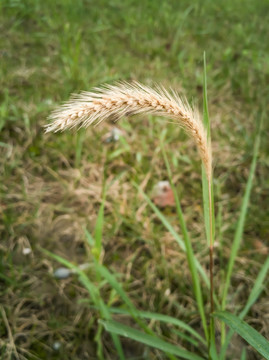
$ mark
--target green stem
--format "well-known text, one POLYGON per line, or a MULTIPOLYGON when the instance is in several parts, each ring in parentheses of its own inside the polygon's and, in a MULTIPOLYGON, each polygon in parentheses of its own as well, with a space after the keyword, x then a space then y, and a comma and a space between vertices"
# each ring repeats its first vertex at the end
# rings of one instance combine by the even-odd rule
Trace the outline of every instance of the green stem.
POLYGON ((186 223, 184 219, 178 195, 175 187, 172 181, 172 175, 169 163, 162 144, 162 147, 161 147, 163 155, 167 170, 170 183, 174 196, 176 204, 176 208, 178 217, 182 232, 184 242, 186 249, 187 260, 188 264, 191 274, 193 285, 193 289, 195 296, 202 323, 206 339, 209 343, 209 334, 206 319, 203 300, 199 278, 197 268, 195 264, 195 259, 190 238, 187 230, 186 223))

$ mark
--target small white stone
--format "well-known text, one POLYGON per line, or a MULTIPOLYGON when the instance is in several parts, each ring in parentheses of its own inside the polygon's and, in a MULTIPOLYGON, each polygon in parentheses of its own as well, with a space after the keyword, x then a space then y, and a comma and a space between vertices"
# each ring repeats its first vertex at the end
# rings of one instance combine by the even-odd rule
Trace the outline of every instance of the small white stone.
POLYGON ((27 247, 24 247, 22 251, 23 255, 28 255, 32 252, 31 248, 27 247))
POLYGON ((67 268, 62 267, 57 269, 56 269, 53 274, 55 278, 60 279, 64 279, 68 278, 71 274, 72 272, 67 268))
POLYGON ((55 341, 52 346, 53 348, 53 350, 58 351, 59 351, 59 350, 61 347, 61 343, 59 341, 55 341))
POLYGON ((171 293, 171 290, 168 288, 169 289, 166 289, 164 294, 166 294, 164 295, 168 297, 171 293))

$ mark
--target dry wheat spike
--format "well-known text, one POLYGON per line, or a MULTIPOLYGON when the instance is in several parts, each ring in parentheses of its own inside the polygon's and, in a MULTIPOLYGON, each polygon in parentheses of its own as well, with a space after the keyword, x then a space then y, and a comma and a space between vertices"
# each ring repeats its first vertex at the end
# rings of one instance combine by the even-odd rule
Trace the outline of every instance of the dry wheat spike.
POLYGON ((104 120, 112 118, 116 120, 124 116, 130 116, 135 114, 144 113, 152 114, 167 117, 174 120, 175 123, 183 128, 195 142, 206 170, 208 180, 211 181, 211 147, 207 140, 206 132, 201 121, 197 110, 192 108, 185 99, 180 98, 178 94, 173 91, 169 92, 165 89, 161 87, 151 88, 136 82, 132 83, 121 82, 114 85, 106 85, 100 88, 95 88, 90 92, 83 92, 78 95, 73 95, 71 99, 57 109, 50 115, 49 119, 53 121, 51 124, 46 125, 46 132, 63 130, 75 127, 87 127, 93 124, 98 124, 104 120))

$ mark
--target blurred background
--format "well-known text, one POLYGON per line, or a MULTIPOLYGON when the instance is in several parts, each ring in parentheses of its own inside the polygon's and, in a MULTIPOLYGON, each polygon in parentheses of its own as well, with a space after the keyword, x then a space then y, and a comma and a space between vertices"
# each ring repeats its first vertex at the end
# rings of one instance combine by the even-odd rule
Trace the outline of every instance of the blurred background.
MULTIPOLYGON (((105 204, 102 262, 117 275, 121 284, 137 308, 161 313, 181 318, 199 330, 200 324, 192 295, 191 282, 184 254, 132 184, 136 182, 154 201, 153 189, 160 182, 168 179, 160 145, 162 137, 173 173, 173 179, 179 191, 185 216, 197 256, 206 269, 208 261, 202 214, 202 195, 200 177, 200 162, 194 145, 179 128, 159 118, 148 116, 138 116, 80 131, 45 135, 43 128, 51 111, 73 93, 118 80, 136 80, 149 85, 156 83, 172 88, 197 105, 202 113, 203 86, 203 54, 206 50, 207 61, 209 110, 212 128, 217 223, 216 228, 217 251, 216 276, 221 281, 221 266, 226 264, 252 157, 255 132, 261 116, 265 118, 261 142, 261 147, 242 246, 238 257, 229 300, 230 310, 240 310, 268 253, 269 219, 268 213, 269 167, 268 135, 269 31, 269 5, 267 0, 221 0, 216 2, 205 0, 181 1, 59 0, 1 0, 0 5, 0 194, 1 198, 0 243, 0 298, 1 308, 0 337, 1 359, 96 359, 97 311, 90 306, 87 292, 73 274, 61 280, 55 276, 55 270, 61 266, 40 250, 44 248, 76 264, 88 263, 85 230, 92 234, 100 205, 104 172, 110 184, 105 204)), ((245 319, 265 336, 269 336, 268 287, 245 319)), ((123 339, 126 359, 167 359, 162 353, 123 339)), ((155 202, 180 234, 173 201, 162 204, 155 202)), ((102 340, 106 359, 117 359, 110 337, 103 331, 102 340)), ((174 342, 178 341, 164 324, 153 329, 174 342)), ((109 291, 104 287, 102 296, 109 302, 109 291)), ((119 298, 112 298, 112 305, 122 306, 119 298)), ((248 359, 259 359, 249 348, 248 359)), ((243 346, 238 338, 234 350, 243 346)), ((123 320, 131 326, 133 322, 128 318, 123 320)))

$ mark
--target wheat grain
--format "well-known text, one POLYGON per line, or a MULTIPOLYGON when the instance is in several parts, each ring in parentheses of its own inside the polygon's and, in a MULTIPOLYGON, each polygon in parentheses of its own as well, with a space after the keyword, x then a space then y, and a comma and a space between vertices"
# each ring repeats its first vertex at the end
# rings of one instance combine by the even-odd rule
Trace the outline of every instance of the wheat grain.
POLYGON ((175 120, 176 124, 184 128, 191 138, 195 141, 206 170, 208 180, 210 181, 211 177, 211 147, 207 140, 206 132, 199 118, 198 111, 190 106, 186 100, 181 98, 173 90, 171 93, 161 87, 151 88, 138 83, 127 83, 123 82, 115 85, 106 85, 100 88, 96 88, 89 92, 83 92, 79 95, 75 95, 67 102, 54 111, 49 118, 53 123, 46 125, 46 132, 64 130, 76 127, 87 127, 92 124, 96 125, 105 120, 111 118, 117 120, 124 116, 129 116, 141 113, 145 113, 163 116, 175 120))

